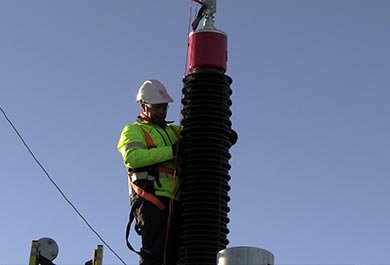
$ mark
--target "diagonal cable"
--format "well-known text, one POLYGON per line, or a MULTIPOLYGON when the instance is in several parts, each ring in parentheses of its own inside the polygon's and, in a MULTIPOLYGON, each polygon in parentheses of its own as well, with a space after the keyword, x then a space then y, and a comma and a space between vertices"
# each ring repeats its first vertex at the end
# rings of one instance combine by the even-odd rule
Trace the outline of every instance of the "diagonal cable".
POLYGON ((55 182, 44 167, 36 157, 21 135, 12 122, 8 117, 3 109, 0 106, 0 110, 3 114, 5 118, 18 136, 28 151, 29 153, 45 174, 50 181, 65 200, 73 209, 77 214, 84 222, 88 227, 101 241, 122 263, 122 264, 126 265, 126 264, 122 259, 105 241, 100 235, 89 223, 85 218, 79 211, 75 206, 67 197, 61 189, 55 182))

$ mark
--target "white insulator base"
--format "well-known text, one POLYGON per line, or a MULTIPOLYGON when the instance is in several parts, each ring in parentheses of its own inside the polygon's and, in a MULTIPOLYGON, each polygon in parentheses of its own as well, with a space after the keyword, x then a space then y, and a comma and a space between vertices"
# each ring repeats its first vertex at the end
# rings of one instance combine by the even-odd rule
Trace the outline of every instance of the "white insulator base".
POLYGON ((272 253, 266 250, 260 248, 250 247, 233 247, 231 248, 223 249, 217 253, 217 265, 274 265, 274 257, 272 253))

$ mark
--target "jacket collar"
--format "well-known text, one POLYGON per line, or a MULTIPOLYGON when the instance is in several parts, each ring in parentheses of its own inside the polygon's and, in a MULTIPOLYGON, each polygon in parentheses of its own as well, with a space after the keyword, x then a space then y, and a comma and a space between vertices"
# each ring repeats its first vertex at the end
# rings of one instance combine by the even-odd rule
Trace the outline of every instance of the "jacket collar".
POLYGON ((163 128, 167 127, 165 126, 172 123, 175 121, 164 121, 164 124, 160 125, 156 124, 151 122, 149 117, 142 113, 137 117, 139 122, 140 121, 148 122, 148 123, 157 125, 163 128))

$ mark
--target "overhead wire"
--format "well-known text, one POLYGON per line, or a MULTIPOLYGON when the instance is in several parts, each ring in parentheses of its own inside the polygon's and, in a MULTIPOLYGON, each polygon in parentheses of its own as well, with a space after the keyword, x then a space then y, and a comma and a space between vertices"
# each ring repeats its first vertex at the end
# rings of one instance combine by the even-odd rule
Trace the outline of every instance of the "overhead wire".
POLYGON ((24 145, 26 148, 28 152, 32 157, 45 174, 49 180, 60 194, 63 198, 71 207, 83 221, 87 226, 100 240, 122 263, 122 264, 126 265, 126 264, 123 260, 112 248, 100 235, 90 224, 86 219, 80 212, 73 203, 69 200, 65 194, 53 179, 42 164, 37 158, 34 154, 13 123, 8 117, 6 113, 3 109, 4 108, 0 107, 0 110, 3 114, 5 118, 24 145))

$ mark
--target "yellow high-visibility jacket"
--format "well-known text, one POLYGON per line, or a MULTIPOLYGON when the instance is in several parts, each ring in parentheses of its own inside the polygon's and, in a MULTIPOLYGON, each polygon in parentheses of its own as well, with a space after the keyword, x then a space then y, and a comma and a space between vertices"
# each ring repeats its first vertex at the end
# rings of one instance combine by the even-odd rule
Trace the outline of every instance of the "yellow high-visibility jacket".
MULTIPOLYGON (((117 147, 123 158, 124 164, 127 168, 133 169, 137 172, 129 175, 129 190, 131 194, 131 188, 130 181, 134 181, 136 179, 145 179, 150 177, 146 168, 150 166, 158 164, 164 168, 174 170, 175 168, 175 164, 172 146, 177 140, 177 134, 174 130, 179 133, 181 129, 180 126, 169 124, 164 129, 157 125, 146 121, 137 121, 132 124, 127 125, 123 128, 117 147), (147 140, 141 126, 147 134, 149 134, 155 146, 154 148, 149 148, 147 140), (145 171, 139 171, 140 168, 145 168, 145 171)), ((178 200, 179 186, 179 178, 172 172, 167 172, 167 170, 163 170, 159 172, 159 182, 153 177, 154 184, 155 196, 163 196, 170 197, 173 193, 174 198, 178 200), (173 184, 174 186, 174 191, 172 192, 173 184)))

